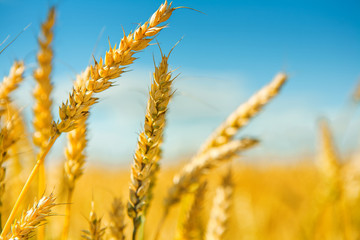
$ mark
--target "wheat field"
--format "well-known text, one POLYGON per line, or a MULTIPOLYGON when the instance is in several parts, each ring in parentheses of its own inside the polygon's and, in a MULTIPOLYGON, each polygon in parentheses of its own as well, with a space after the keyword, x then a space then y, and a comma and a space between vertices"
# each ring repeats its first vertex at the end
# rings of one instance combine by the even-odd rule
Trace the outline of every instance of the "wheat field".
MULTIPOLYGON (((56 87, 53 83, 54 53, 56 46, 53 41, 59 11, 56 6, 50 7, 46 18, 42 20, 38 41, 35 67, 30 67, 22 60, 15 61, 0 85, 0 219, 1 239, 90 239, 94 240, 107 239, 157 240, 164 239, 204 239, 208 240, 233 239, 341 239, 345 240, 360 239, 360 166, 356 156, 343 157, 339 151, 331 123, 325 117, 317 122, 318 152, 315 156, 300 156, 299 160, 286 163, 253 163, 246 153, 263 145, 261 138, 244 135, 242 131, 255 117, 261 118, 261 113, 272 100, 285 91, 287 82, 291 81, 291 75, 281 70, 248 99, 237 106, 215 129, 192 156, 180 157, 170 165, 162 163, 166 140, 165 133, 168 123, 167 116, 171 108, 171 102, 177 90, 176 83, 181 72, 172 63, 181 40, 168 49, 162 48, 160 32, 167 31, 174 14, 180 14, 184 10, 199 11, 165 1, 149 16, 143 16, 145 20, 115 43, 109 40, 109 46, 100 59, 95 57, 83 71, 78 73, 69 94, 64 96, 61 106, 54 105, 53 91, 56 87), (92 135, 89 117, 98 113, 92 108, 117 86, 119 80, 130 70, 133 63, 142 60, 142 52, 149 47, 156 48, 161 57, 154 57, 154 65, 148 87, 145 117, 139 120, 138 139, 134 144, 133 157, 124 164, 108 165, 88 162, 87 146, 92 135), (14 94, 27 79, 26 75, 31 75, 34 82, 32 93, 34 103, 32 107, 33 119, 28 123, 21 106, 15 105, 14 94), (58 143, 62 135, 66 142, 62 161, 55 164, 48 164, 50 153, 58 143)), ((0 59, 21 34, 12 39, 6 39, 0 46, 0 59)), ((359 90, 355 89, 352 101, 356 103, 360 100, 359 90)))

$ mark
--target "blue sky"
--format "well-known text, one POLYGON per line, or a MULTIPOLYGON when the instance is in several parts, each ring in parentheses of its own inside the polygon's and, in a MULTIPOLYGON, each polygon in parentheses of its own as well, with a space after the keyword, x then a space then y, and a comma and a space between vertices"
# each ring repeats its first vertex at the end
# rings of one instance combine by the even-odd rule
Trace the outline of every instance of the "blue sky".
MULTIPOLYGON (((165 156, 169 159, 192 153, 215 127, 233 110, 253 93, 271 80, 278 71, 286 71, 291 77, 278 98, 273 101, 245 130, 243 134, 259 137, 263 142, 259 148, 251 153, 255 156, 267 155, 282 158, 314 151, 316 147, 316 120, 321 116, 328 116, 343 139, 343 128, 340 121, 349 97, 360 76, 360 1, 204 1, 173 1, 174 6, 187 6, 201 11, 205 14, 186 9, 176 10, 169 21, 169 26, 157 38, 166 53, 180 38, 184 37, 171 56, 170 65, 181 74, 176 83, 177 93, 171 104, 168 119, 169 127, 166 133, 165 156)), ((14 36, 27 25, 32 24, 0 57, 1 74, 6 75, 13 59, 25 59, 28 66, 27 80, 17 98, 18 104, 24 108, 27 118, 31 121, 31 89, 34 84, 31 75, 31 69, 35 67, 36 39, 41 21, 45 19, 48 7, 53 3, 57 3, 58 11, 54 42, 55 56, 54 63, 55 105, 66 99, 75 75, 87 66, 92 54, 98 59, 108 49, 108 36, 113 45, 122 38, 122 26, 127 33, 148 19, 163 1, 50 1, 0 0, 0 40, 14 36)), ((159 62, 159 51, 155 45, 136 55, 140 58, 130 67, 131 71, 118 80, 119 85, 101 95, 101 101, 93 110, 90 125, 89 155, 95 160, 105 155, 108 162, 123 161, 126 165, 136 146, 137 134, 141 129, 154 57, 159 62), (112 140, 103 145, 106 138, 112 140)), ((348 145, 356 146, 356 131, 360 133, 360 125, 356 120, 351 122, 351 130, 346 135, 348 145)), ((62 149, 65 141, 59 142, 57 148, 62 149)), ((57 150, 60 159, 62 150, 57 150)))

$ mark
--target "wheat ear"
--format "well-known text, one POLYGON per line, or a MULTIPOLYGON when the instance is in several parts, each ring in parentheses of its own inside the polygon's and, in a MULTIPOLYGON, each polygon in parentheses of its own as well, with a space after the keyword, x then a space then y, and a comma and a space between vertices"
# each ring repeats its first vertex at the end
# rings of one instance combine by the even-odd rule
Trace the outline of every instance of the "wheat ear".
POLYGON ((15 61, 11 68, 8 76, 4 77, 3 81, 0 86, 0 117, 2 118, 0 134, 0 230, 2 227, 2 215, 3 197, 5 190, 5 181, 6 169, 4 163, 8 158, 8 152, 10 148, 20 137, 22 133, 21 129, 19 129, 18 119, 19 115, 14 109, 11 105, 10 94, 13 91, 17 88, 19 83, 24 79, 23 74, 25 69, 23 61, 15 61))
MULTIPOLYGON (((348 211, 344 197, 343 198, 344 187, 342 167, 335 145, 333 137, 329 126, 326 120, 322 119, 319 125, 320 130, 321 144, 320 169, 323 175, 325 182, 325 197, 325 201, 320 204, 324 205, 319 207, 324 208, 326 204, 330 204, 334 206, 339 208, 340 213, 342 221, 341 227, 342 231, 343 239, 351 239, 351 221, 348 214, 348 211)), ((315 218, 319 218, 321 214, 321 209, 318 216, 315 218)), ((316 224, 319 220, 321 219, 316 219, 316 224)))
POLYGON ((11 232, 3 239, 5 240, 9 239, 10 240, 21 239, 21 240, 25 239, 29 239, 33 233, 33 232, 39 225, 43 224, 47 217, 52 215, 51 212, 52 208, 56 205, 54 195, 50 194, 51 195, 42 197, 39 201, 34 203, 33 207, 29 208, 26 212, 23 213, 20 219, 15 221, 11 228, 11 232))
POLYGON ((227 228, 227 222, 229 217, 230 211, 229 213, 232 198, 233 188, 233 184, 232 180, 231 171, 229 171, 227 175, 224 176, 221 186, 217 187, 216 193, 211 211, 206 234, 206 240, 219 240, 224 239, 224 234, 227 228))
POLYGON ((99 240, 103 239, 103 236, 105 232, 105 228, 102 228, 101 225, 101 218, 97 218, 97 216, 95 210, 94 202, 92 200, 91 206, 90 217, 88 221, 89 221, 89 230, 83 230, 83 232, 82 239, 91 240, 99 240))
POLYGON ((201 147, 198 154, 199 155, 205 152, 214 147, 220 146, 230 141, 238 131, 238 130, 246 125, 252 117, 253 117, 274 97, 278 94, 281 88, 287 79, 286 74, 282 73, 278 73, 275 77, 270 83, 255 94, 246 102, 238 107, 210 136, 201 147))
POLYGON ((53 119, 51 111, 52 107, 52 102, 51 95, 53 88, 51 81, 52 64, 53 56, 52 44, 53 36, 53 28, 55 21, 55 9, 53 6, 49 11, 46 21, 41 25, 41 35, 38 39, 40 49, 37 55, 38 68, 34 70, 33 74, 36 84, 33 94, 35 101, 33 109, 34 115, 33 123, 35 131, 33 135, 33 140, 34 144, 41 148, 45 147, 50 137, 52 123, 53 119))
POLYGON ((195 193, 190 195, 191 199, 190 198, 191 205, 189 210, 186 215, 182 220, 180 224, 180 229, 177 234, 176 239, 181 240, 196 240, 203 239, 204 227, 202 222, 202 218, 205 202, 205 198, 207 187, 207 182, 203 181, 199 186, 195 193))
POLYGON ((6 169, 4 165, 4 163, 8 160, 9 156, 8 152, 11 146, 19 139, 21 134, 15 126, 17 125, 15 124, 14 124, 16 120, 16 113, 6 116, 9 118, 4 121, 0 123, 2 125, 0 131, 0 228, 1 230, 2 223, 1 219, 2 219, 3 196, 5 192, 5 183, 6 169))
POLYGON ((18 197, 2 230, 0 237, 0 239, 5 237, 10 229, 10 225, 19 209, 23 200, 25 197, 27 193, 30 188, 30 185, 37 175, 38 171, 39 171, 39 167, 43 162, 46 156, 55 142, 59 135, 57 134, 52 137, 51 137, 47 146, 47 147, 40 152, 37 157, 37 161, 26 181, 18 197))
POLYGON ((85 85, 78 88, 74 87, 72 93, 70 93, 69 98, 59 109, 60 121, 52 123, 50 138, 46 145, 37 158, 37 162, 33 168, 8 218, 1 235, 4 236, 9 230, 11 221, 13 220, 17 211, 29 188, 31 183, 37 174, 40 166, 43 162, 46 156, 57 139, 63 132, 68 132, 76 128, 77 121, 86 117, 88 113, 87 109, 97 101, 97 98, 93 97, 93 93, 102 92, 112 85, 111 79, 115 79, 121 75, 125 67, 130 64, 135 60, 134 53, 144 49, 148 46, 150 42, 166 25, 159 26, 169 19, 172 13, 176 9, 171 7, 171 2, 169 5, 166 0, 145 24, 140 26, 132 33, 123 37, 118 48, 111 48, 106 54, 104 60, 101 58, 99 63, 95 61, 94 65, 90 67, 90 76, 85 85))
POLYGON ((214 168, 221 163, 231 160, 238 152, 243 151, 250 148, 254 146, 258 143, 258 140, 249 138, 245 138, 240 140, 233 140, 223 146, 211 149, 197 158, 196 158, 184 167, 181 172, 174 177, 172 186, 170 188, 167 196, 165 200, 165 211, 166 215, 171 206, 178 203, 184 193, 190 192, 194 189, 196 189, 200 179, 206 172, 214 168))
MULTIPOLYGON (((76 181, 83 173, 83 166, 86 160, 85 149, 87 145, 87 117, 77 120, 77 128, 69 132, 67 136, 68 138, 68 142, 65 151, 66 160, 64 164, 64 172, 67 190, 67 203, 65 213, 65 219, 63 228, 62 239, 66 240, 68 238, 68 234, 70 225, 71 208, 71 204, 76 181)), ((86 79, 88 79, 90 72, 90 68, 87 68, 82 74, 78 75, 74 85, 76 87, 80 87, 84 85, 86 79)), ((90 109, 83 109, 87 111, 90 109)))
POLYGON ((321 141, 321 146, 320 167, 322 172, 327 179, 332 182, 338 182, 337 178, 339 177, 341 169, 341 166, 337 152, 334 144, 332 135, 329 127, 327 122, 325 120, 321 120, 319 124, 321 141))
POLYGON ((23 169, 23 165, 24 161, 22 156, 20 156, 23 151, 26 151, 30 157, 30 159, 33 159, 34 155, 32 147, 32 141, 28 138, 29 134, 25 121, 19 109, 13 104, 7 104, 7 111, 8 119, 11 119, 12 123, 12 128, 18 137, 18 141, 13 145, 12 145, 10 149, 12 160, 12 171, 14 176, 20 176, 23 169))
POLYGON ((118 48, 115 45, 113 49, 110 45, 110 50, 106 52, 105 59, 101 58, 99 62, 95 61, 94 65, 90 67, 90 76, 85 85, 77 89, 75 86, 67 101, 59 108, 60 121, 56 124, 58 132, 67 132, 74 129, 77 121, 80 119, 85 118, 88 113, 87 109, 97 101, 97 98, 93 97, 93 93, 101 92, 113 85, 111 80, 120 77, 127 65, 132 64, 136 58, 132 56, 137 52, 146 48, 150 42, 165 26, 158 26, 162 23, 168 20, 175 8, 171 8, 171 2, 169 5, 166 0, 145 24, 140 26, 132 33, 123 37, 118 48))
POLYGON ((156 165, 159 160, 159 152, 165 126, 165 115, 167 111, 167 107, 173 93, 172 88, 173 79, 171 73, 168 68, 168 56, 162 55, 162 59, 159 65, 155 69, 153 76, 153 80, 149 94, 149 99, 147 105, 147 109, 145 117, 144 130, 140 133, 137 148, 134 155, 134 161, 131 170, 131 180, 129 189, 128 214, 133 221, 134 230, 133 233, 133 239, 136 239, 136 234, 141 222, 141 218, 144 213, 145 207, 149 204, 148 199, 152 173, 153 173, 153 166, 156 165))
MULTIPOLYGON (((52 65, 53 55, 52 45, 53 37, 53 28, 55 21, 55 9, 53 6, 49 11, 46 21, 41 24, 41 35, 38 39, 38 43, 40 48, 37 55, 38 68, 34 70, 33 74, 36 84, 33 94, 35 102, 33 108, 34 115, 33 124, 34 128, 33 141, 35 145, 41 148, 45 148, 47 144, 51 134, 53 118, 51 113, 52 105, 51 93, 52 93, 53 86, 51 82, 52 65)), ((39 169, 38 182, 38 195, 39 197, 44 193, 45 189, 46 176, 45 171, 45 166, 42 162, 39 169)), ((40 226, 38 231, 37 238, 40 240, 44 240, 45 230, 44 226, 40 226)))
POLYGON ((0 86, 0 103, 4 108, 4 105, 8 102, 10 93, 15 90, 18 86, 19 83, 24 80, 23 74, 25 69, 24 64, 22 61, 15 61, 11 68, 8 76, 3 78, 3 81, 0 86))
POLYGON ((125 224, 124 222, 125 218, 125 211, 124 206, 119 198, 115 198, 113 201, 111 210, 109 214, 110 216, 110 223, 108 228, 110 233, 110 235, 109 239, 114 240, 125 240, 125 232, 124 234, 125 224))

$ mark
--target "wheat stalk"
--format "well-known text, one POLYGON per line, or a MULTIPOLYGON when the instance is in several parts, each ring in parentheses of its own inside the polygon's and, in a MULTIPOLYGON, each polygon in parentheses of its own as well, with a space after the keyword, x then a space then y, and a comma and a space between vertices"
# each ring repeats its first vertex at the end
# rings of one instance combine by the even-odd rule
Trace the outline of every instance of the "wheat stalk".
POLYGON ((75 86, 67 101, 59 108, 59 113, 60 119, 57 123, 53 122, 51 129, 50 138, 46 145, 37 157, 37 162, 33 168, 8 218, 1 235, 4 236, 8 231, 10 227, 10 223, 14 218, 17 211, 32 182, 36 175, 46 156, 57 139, 63 132, 68 132, 76 128, 77 121, 84 118, 88 115, 87 109, 92 105, 97 102, 97 98, 93 97, 93 93, 102 92, 112 85, 111 79, 115 79, 121 75, 127 65, 131 64, 135 60, 134 53, 144 49, 148 46, 150 42, 166 25, 159 26, 169 19, 172 13, 176 9, 171 7, 171 2, 169 5, 166 0, 145 24, 140 26, 132 33, 123 37, 118 48, 110 46, 110 50, 106 54, 104 59, 101 58, 99 62, 95 62, 93 66, 90 66, 90 76, 85 85, 78 88, 75 86))
POLYGON ((233 185, 232 178, 230 170, 227 175, 224 176, 221 186, 217 188, 215 197, 213 201, 213 205, 211 210, 210 217, 206 234, 206 240, 219 240, 224 239, 224 234, 227 228, 227 222, 229 217, 230 211, 229 213, 232 197, 233 189, 233 185))
POLYGON ((246 102, 238 107, 210 136, 201 147, 198 153, 200 155, 205 152, 214 147, 221 146, 229 142, 233 138, 240 128, 244 127, 248 123, 250 119, 254 117, 270 100, 278 94, 281 88, 287 79, 286 74, 282 73, 278 73, 275 77, 270 83, 255 94, 246 102))
MULTIPOLYGON (((333 137, 329 126, 326 120, 322 119, 319 124, 320 131, 321 145, 320 154, 321 152, 320 161, 320 169, 323 175, 325 185, 324 190, 325 195, 324 195, 320 206, 316 216, 315 217, 315 224, 319 223, 321 215, 328 205, 339 208, 340 215, 342 222, 341 227, 343 239, 352 239, 351 234, 351 221, 348 215, 348 212, 345 200, 343 196, 344 188, 343 175, 343 166, 340 161, 335 145, 333 137)), ((316 227, 315 225, 313 230, 314 232, 316 227)))
POLYGON ((42 197, 39 201, 34 203, 33 207, 29 208, 26 212, 24 212, 19 220, 15 221, 11 228, 11 232, 3 239, 5 240, 13 240, 18 239, 20 240, 29 239, 34 230, 42 223, 46 220, 46 217, 51 216, 51 210, 55 205, 55 199, 52 193, 51 195, 42 197))
POLYGON ((2 221, 1 221, 3 209, 2 210, 3 204, 3 196, 5 192, 5 183, 6 169, 4 165, 4 163, 8 160, 9 156, 8 152, 11 146, 18 140, 19 132, 14 129, 13 126, 13 121, 12 121, 8 119, 4 123, 0 123, 5 127, 1 127, 0 134, 0 229, 2 225, 1 226, 2 221))
MULTIPOLYGON (((40 47, 38 54, 37 53, 38 68, 34 70, 33 74, 36 84, 33 94, 35 102, 33 108, 34 115, 33 124, 34 128, 33 141, 35 145, 41 148, 45 148, 47 144, 51 134, 53 118, 51 113, 52 105, 51 93, 52 93, 53 86, 51 82, 51 78, 53 54, 52 46, 53 34, 53 28, 55 21, 55 9, 53 6, 49 11, 46 21, 41 24, 41 36, 37 39, 40 47)), ((38 195, 39 197, 45 192, 45 166, 42 162, 39 169, 38 190, 38 195)), ((37 236, 39 240, 44 240, 45 228, 40 225, 37 236)))
MULTIPOLYGON (((132 55, 136 52, 146 48, 152 39, 151 37, 156 35, 166 26, 158 26, 170 17, 174 8, 171 8, 171 3, 169 5, 166 0, 152 16, 149 21, 142 25, 134 32, 123 38, 118 49, 116 49, 116 45, 107 52, 103 63, 101 58, 99 63, 95 62, 95 65, 90 67, 89 72, 85 73, 86 77, 81 79, 80 84, 75 85, 72 93, 69 98, 69 102, 63 104, 59 111, 61 122, 57 124, 59 132, 71 130, 77 124, 85 129, 80 129, 68 138, 74 138, 67 150, 67 159, 77 159, 66 162, 65 169, 69 180, 70 188, 72 188, 76 178, 80 176, 82 172, 81 168, 84 162, 84 156, 82 152, 86 145, 86 123, 87 114, 91 105, 95 103, 97 99, 92 97, 92 94, 106 90, 113 83, 109 80, 119 77, 123 71, 125 66, 131 64, 135 59, 132 55), (76 143, 78 149, 72 149, 76 143), (70 149, 77 151, 70 151, 70 149)), ((65 232, 67 227, 65 226, 65 232)))
POLYGON ((82 238, 88 240, 99 240, 103 239, 103 236, 105 232, 105 228, 101 228, 101 218, 97 218, 97 216, 95 210, 94 202, 92 200, 91 206, 90 217, 88 221, 89 221, 89 230, 83 230, 83 233, 82 238))
POLYGON ((11 105, 10 94, 17 88, 19 83, 24 80, 23 75, 25 69, 23 61, 15 61, 11 68, 8 76, 4 77, 3 81, 0 86, 0 117, 6 118, 1 120, 3 120, 0 132, 0 230, 2 226, 2 215, 3 197, 5 190, 5 181, 6 169, 4 165, 5 161, 9 158, 8 152, 10 148, 20 137, 24 130, 19 128, 22 124, 18 124, 19 120, 19 115, 14 109, 11 105))
POLYGON ((173 93, 172 90, 172 85, 173 79, 171 73, 168 68, 168 60, 169 56, 162 55, 162 59, 159 65, 155 69, 153 76, 153 80, 149 94, 149 99, 147 105, 147 109, 145 117, 144 130, 140 133, 137 148, 134 155, 134 161, 131 170, 131 180, 129 189, 130 191, 128 206, 128 214, 133 221, 134 228, 133 239, 136 239, 136 234, 141 222, 141 218, 144 214, 144 210, 149 203, 149 190, 152 178, 154 179, 154 174, 155 168, 160 156, 160 146, 162 142, 163 134, 165 126, 165 115, 167 111, 167 107, 173 93))
POLYGON ((110 216, 110 223, 108 228, 110 233, 110 235, 109 239, 114 240, 125 240, 125 232, 124 234, 125 225, 124 221, 125 217, 124 211, 125 211, 124 207, 120 199, 116 198, 113 201, 111 210, 109 214, 110 216))

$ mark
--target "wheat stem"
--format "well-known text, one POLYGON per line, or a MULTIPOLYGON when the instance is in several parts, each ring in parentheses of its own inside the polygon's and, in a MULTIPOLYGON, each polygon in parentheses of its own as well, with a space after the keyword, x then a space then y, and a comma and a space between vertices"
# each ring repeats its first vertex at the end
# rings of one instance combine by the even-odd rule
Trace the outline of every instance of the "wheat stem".
POLYGON ((17 111, 12 107, 11 103, 10 94, 17 88, 19 83, 24 80, 23 74, 25 69, 23 61, 15 61, 11 68, 8 76, 4 77, 3 81, 0 86, 0 117, 6 116, 1 120, 0 124, 5 126, 1 126, 0 135, 0 231, 2 228, 3 196, 5 192, 5 181, 6 169, 4 165, 5 161, 9 158, 8 152, 9 148, 14 145, 15 142, 18 141, 20 137, 23 132, 21 128, 22 125, 19 122, 19 115, 17 111))
POLYGON ((62 235, 61 239, 65 239, 64 240, 68 239, 70 225, 71 215, 71 210, 73 194, 73 189, 68 189, 67 196, 67 203, 65 211, 65 217, 63 229, 62 235))
MULTIPOLYGON (((34 70, 33 74, 36 84, 33 94, 35 101, 33 109, 34 115, 33 123, 34 127, 33 141, 38 147, 43 148, 47 145, 51 132, 53 118, 51 113, 52 105, 51 95, 53 87, 51 81, 53 51, 51 46, 53 38, 53 28, 55 21, 55 9, 53 6, 49 11, 46 21, 41 24, 41 36, 37 39, 40 47, 38 54, 37 53, 38 68, 34 70)), ((38 181, 38 197, 41 197, 45 190, 46 174, 45 166, 43 163, 39 166, 38 181)), ((42 240, 45 238, 45 226, 40 226, 37 232, 37 239, 42 240)))

